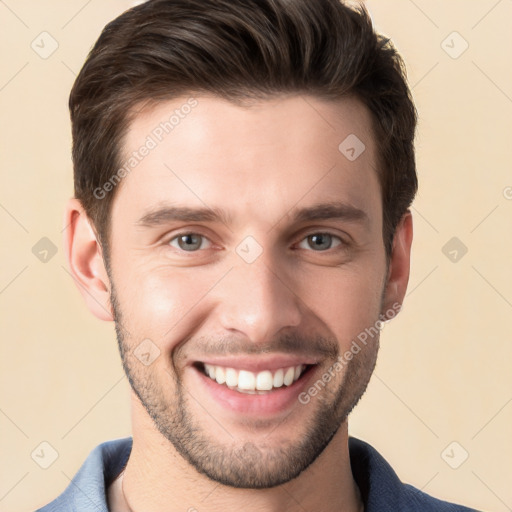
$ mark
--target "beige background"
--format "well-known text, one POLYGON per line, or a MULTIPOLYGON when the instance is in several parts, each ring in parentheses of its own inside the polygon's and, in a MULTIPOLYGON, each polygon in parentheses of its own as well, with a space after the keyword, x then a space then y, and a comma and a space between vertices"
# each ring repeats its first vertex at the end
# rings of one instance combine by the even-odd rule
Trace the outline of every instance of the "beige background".
MULTIPOLYGON (((416 148, 421 189, 414 206, 415 228, 411 283, 402 314, 384 329, 379 363, 368 391, 351 418, 350 433, 371 443, 386 457, 402 479, 438 497, 493 512, 512 510, 512 375, 512 327, 512 131, 511 0, 413 0, 372 0, 367 3, 377 28, 391 37, 404 56, 421 120, 416 148), (457 245, 442 248, 453 236, 457 245), (460 242, 468 248, 463 256, 460 242)), ((3 54, 0 68, 1 156, 0 220, 2 237, 2 264, 0 268, 1 353, 0 444, 2 467, 0 474, 0 511, 31 511, 56 497, 66 486, 92 448, 103 441, 130 435, 128 384, 119 361, 113 326, 94 319, 85 307, 64 262, 61 243, 63 205, 73 191, 67 98, 76 73, 104 24, 134 3, 127 0, 50 0, 46 1, 0 0, 0 42, 3 54), (43 263, 31 250, 45 236, 59 249, 43 263), (45 470, 35 462, 50 462, 50 449, 43 446, 44 457, 36 457, 44 440, 58 452, 58 458, 45 470), (50 51, 52 42, 42 31, 47 31, 60 46, 45 60, 30 47, 33 40, 39 52, 50 51)))

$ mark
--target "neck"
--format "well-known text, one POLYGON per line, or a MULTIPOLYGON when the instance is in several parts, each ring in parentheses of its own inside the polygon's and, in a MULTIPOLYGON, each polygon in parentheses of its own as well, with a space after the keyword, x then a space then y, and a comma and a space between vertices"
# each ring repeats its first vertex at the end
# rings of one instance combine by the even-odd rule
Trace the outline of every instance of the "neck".
POLYGON ((109 500, 119 505, 111 508, 114 512, 126 510, 132 512, 175 512, 207 510, 211 512, 242 509, 248 512, 264 511, 271 512, 291 512, 309 510, 359 512, 363 510, 360 494, 352 475, 349 456, 347 422, 343 424, 319 457, 303 472, 296 478, 282 485, 268 489, 237 489, 220 484, 197 472, 154 427, 151 419, 138 408, 143 407, 134 403, 133 426, 133 445, 129 460, 124 472, 109 491, 109 500))

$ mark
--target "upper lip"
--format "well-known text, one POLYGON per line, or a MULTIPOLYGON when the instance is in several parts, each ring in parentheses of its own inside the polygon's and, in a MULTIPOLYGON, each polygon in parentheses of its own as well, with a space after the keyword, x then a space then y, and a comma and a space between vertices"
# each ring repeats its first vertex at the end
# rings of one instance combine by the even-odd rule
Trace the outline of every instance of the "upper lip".
POLYGON ((278 354, 269 356, 257 356, 253 355, 241 356, 207 357, 196 360, 192 363, 200 363, 213 365, 240 370, 246 370, 254 372, 269 370, 273 371, 282 368, 286 368, 303 364, 306 365, 313 365, 318 363, 318 359, 313 357, 285 354, 281 355, 278 354))

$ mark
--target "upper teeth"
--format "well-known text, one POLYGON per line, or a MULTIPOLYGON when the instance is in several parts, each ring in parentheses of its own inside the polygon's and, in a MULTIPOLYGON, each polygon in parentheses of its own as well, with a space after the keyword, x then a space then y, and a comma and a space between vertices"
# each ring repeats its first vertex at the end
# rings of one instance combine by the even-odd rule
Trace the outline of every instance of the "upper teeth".
POLYGON ((265 370, 256 373, 248 370, 239 370, 205 363, 204 366, 206 374, 218 383, 227 385, 230 388, 243 392, 269 391, 273 388, 278 388, 284 385, 289 386, 299 378, 305 368, 305 365, 300 365, 277 369, 273 371, 265 370))

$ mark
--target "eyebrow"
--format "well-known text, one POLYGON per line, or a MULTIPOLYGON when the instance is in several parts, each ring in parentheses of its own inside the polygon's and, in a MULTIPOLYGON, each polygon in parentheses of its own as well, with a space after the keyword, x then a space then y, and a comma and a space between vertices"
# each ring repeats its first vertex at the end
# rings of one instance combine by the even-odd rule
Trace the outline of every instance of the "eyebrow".
MULTIPOLYGON (((196 208, 180 206, 166 205, 161 205, 146 212, 136 223, 136 225, 147 227, 153 227, 168 223, 175 221, 194 222, 219 222, 228 225, 232 224, 232 217, 222 209, 211 207, 196 208)), ((292 222, 298 223, 310 221, 323 220, 341 220, 364 223, 370 221, 366 212, 349 204, 338 202, 329 202, 298 209, 295 208, 281 218, 278 223, 286 216, 290 216, 292 222)))
POLYGON ((221 222, 228 225, 230 218, 224 211, 217 208, 196 208, 176 206, 168 205, 170 206, 163 205, 150 210, 141 217, 135 224, 146 227, 152 227, 167 223, 174 221, 197 222, 221 222))

